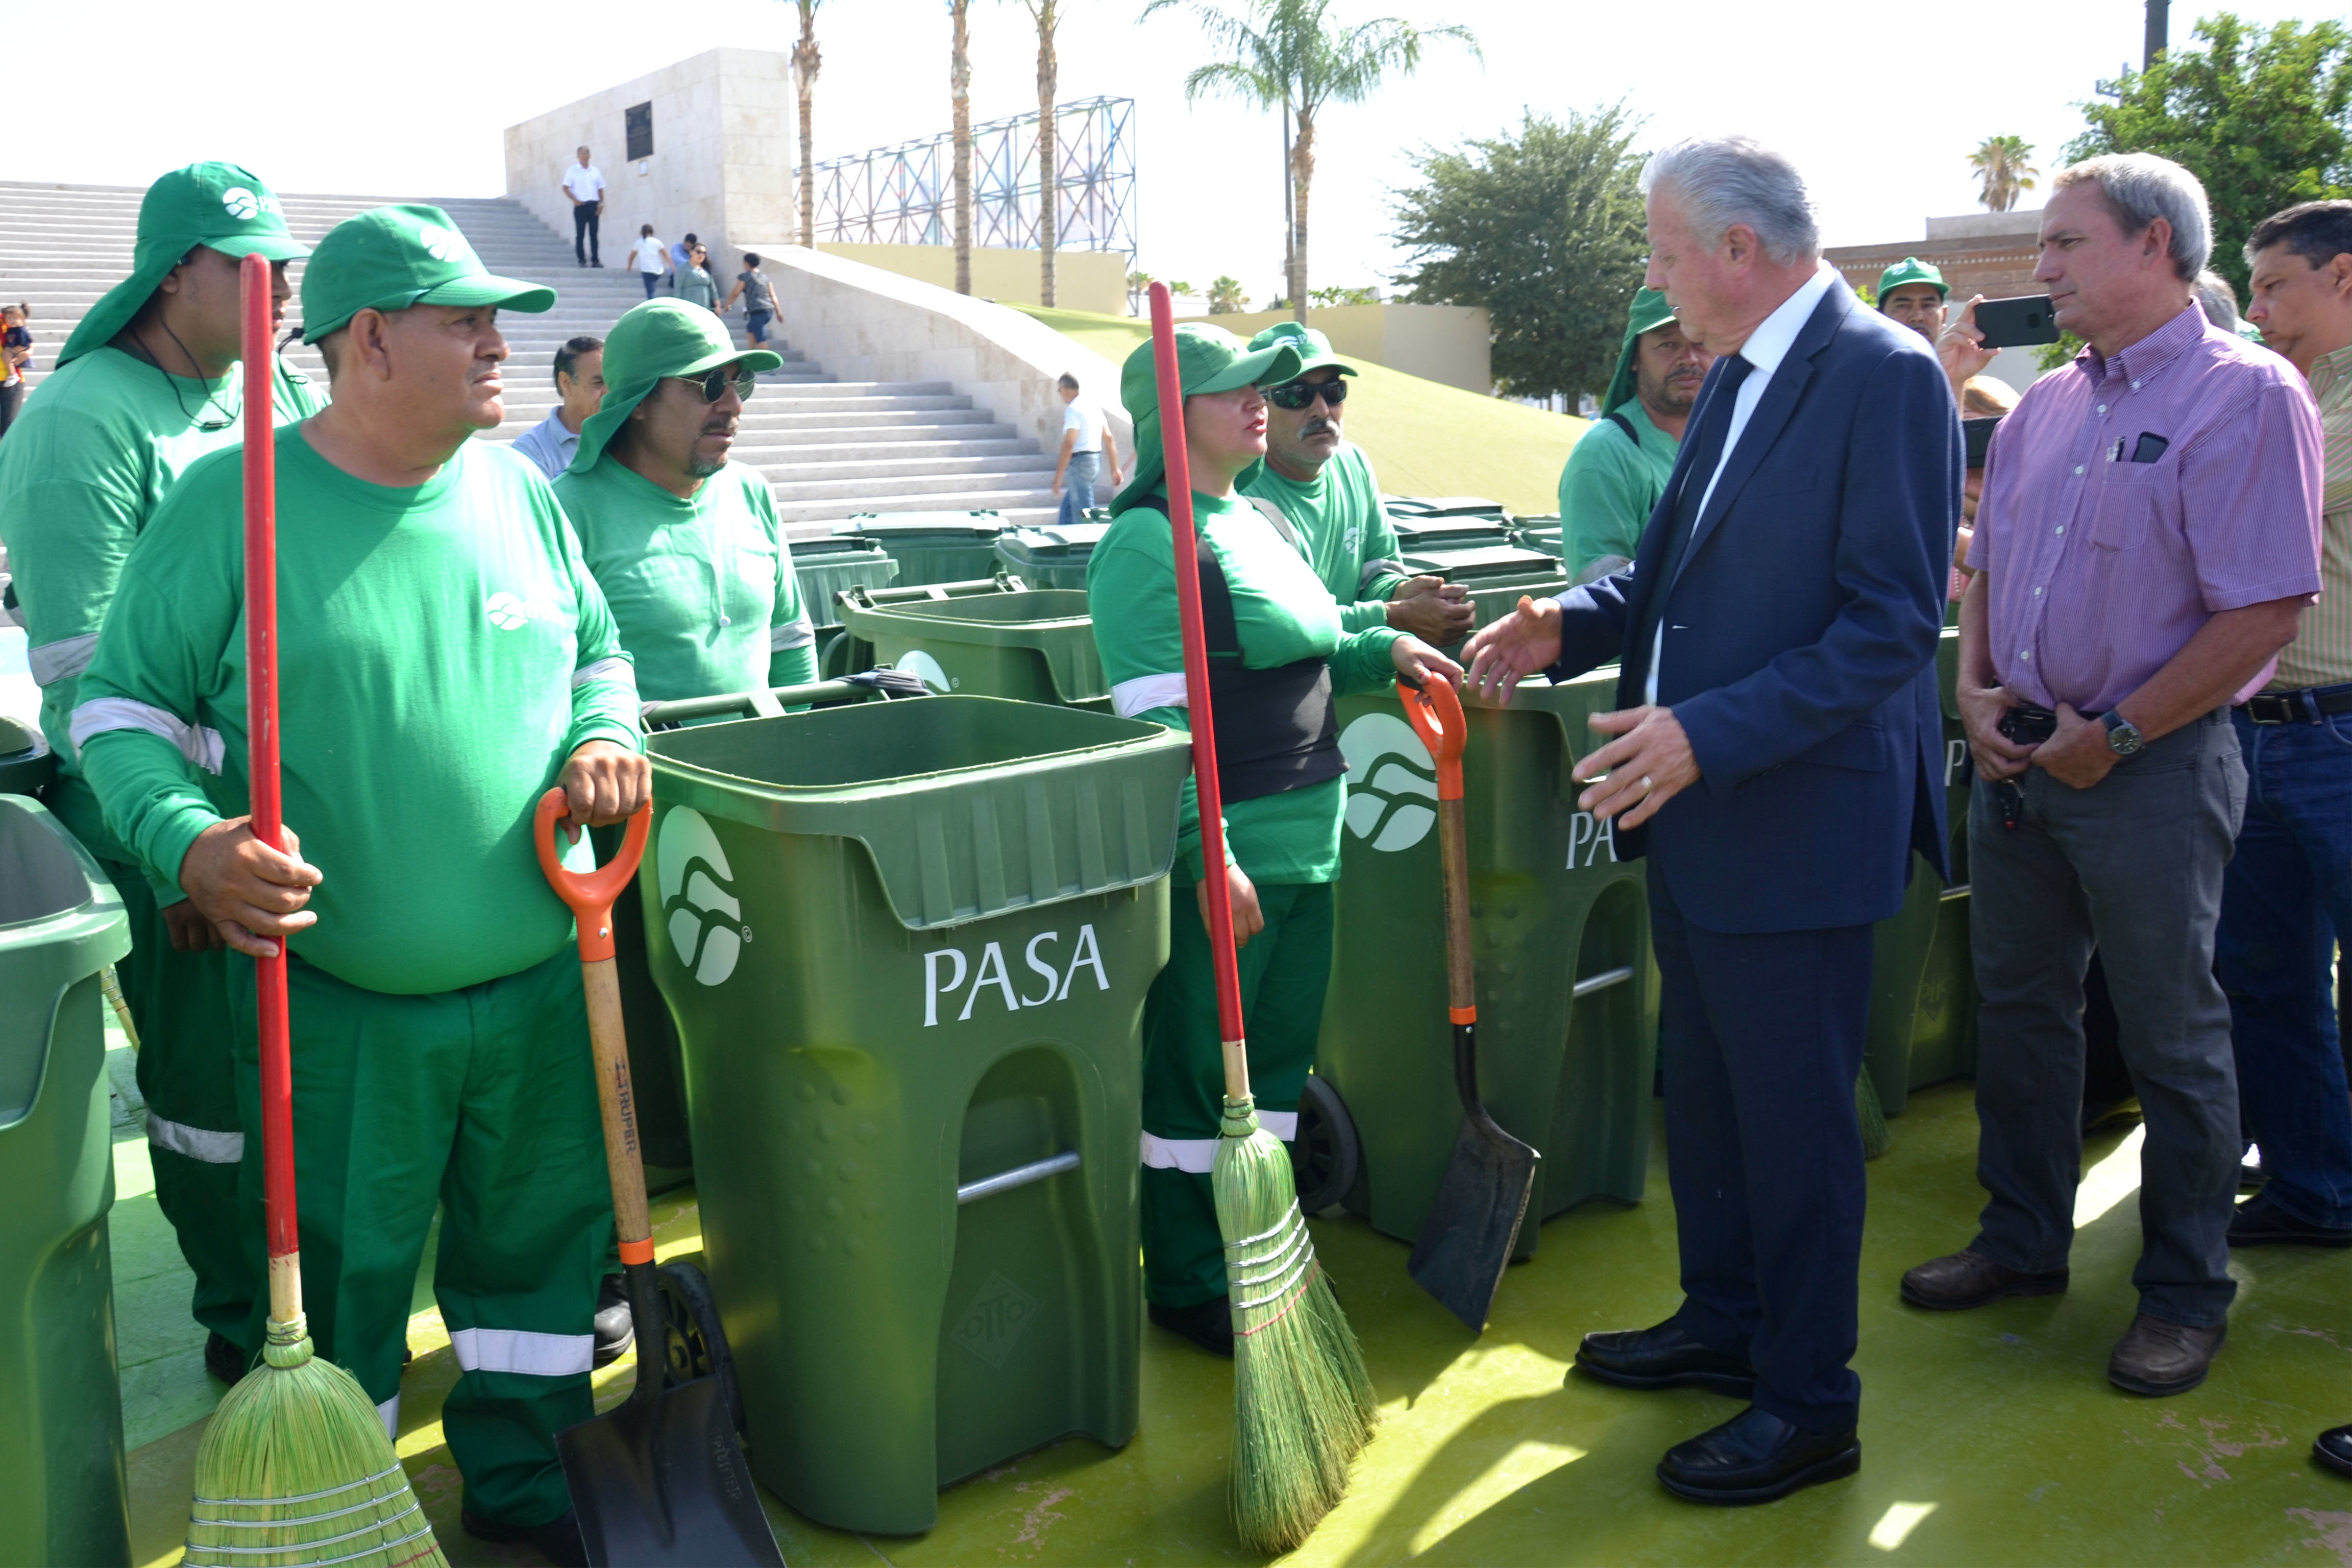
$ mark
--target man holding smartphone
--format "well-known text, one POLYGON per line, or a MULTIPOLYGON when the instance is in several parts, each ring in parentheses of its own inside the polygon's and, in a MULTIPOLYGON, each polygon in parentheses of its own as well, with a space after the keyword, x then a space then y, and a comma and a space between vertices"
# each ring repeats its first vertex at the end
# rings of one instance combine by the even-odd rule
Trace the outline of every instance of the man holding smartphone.
POLYGON ((2320 427, 2308 393, 2284 361, 2209 324, 2189 290, 2211 247, 2205 191, 2185 168, 2147 153, 2094 158, 2058 174, 2041 226, 2037 279, 2048 285, 2058 324, 2087 343, 2072 365, 2036 383, 1993 437, 1961 614, 1959 706, 1981 780, 1970 805, 1971 933, 1979 986, 1979 1177, 1989 1195, 1974 1241, 1904 1276, 1903 1299, 1923 1309, 1955 1310, 2065 1290, 2080 1162, 2085 967, 2097 946, 2120 1021, 2122 1050, 2146 1115, 2137 1311, 2109 1361, 2109 1381, 2141 1395, 2169 1395, 2199 1385, 2221 1345, 2233 1293, 2227 1247, 2241 1148, 2229 1006, 2211 970, 2224 873, 2246 801, 2246 774, 2228 709, 2262 689, 2319 586, 2320 427))

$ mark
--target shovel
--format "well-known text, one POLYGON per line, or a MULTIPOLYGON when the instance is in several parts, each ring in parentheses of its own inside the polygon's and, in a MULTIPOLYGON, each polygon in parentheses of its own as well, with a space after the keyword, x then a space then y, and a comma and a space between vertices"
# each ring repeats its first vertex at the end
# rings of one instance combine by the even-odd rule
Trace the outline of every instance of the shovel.
POLYGON ((1454 1155, 1407 1265, 1412 1278, 1475 1332, 1483 1332, 1504 1271, 1508 1266, 1532 1192, 1539 1152, 1499 1127, 1483 1104, 1476 1072, 1475 979, 1470 928, 1462 762, 1467 729, 1458 697, 1451 686, 1439 679, 1417 688, 1401 681, 1397 689, 1407 717, 1437 764, 1438 814, 1447 945, 1448 1002, 1455 1081, 1464 1113, 1454 1155))
POLYGON ((556 892, 575 914, 618 1239, 637 1347, 637 1383, 624 1405, 556 1435, 558 1452, 591 1565, 594 1568, 783 1568, 783 1560, 760 1503, 718 1378, 707 1376, 665 1391, 664 1325, 655 1277, 655 1261, 615 967, 611 908, 637 869, 648 833, 650 804, 633 816, 615 859, 590 874, 572 873, 557 860, 552 830, 566 812, 566 793, 555 787, 540 798, 533 833, 541 868, 556 892))

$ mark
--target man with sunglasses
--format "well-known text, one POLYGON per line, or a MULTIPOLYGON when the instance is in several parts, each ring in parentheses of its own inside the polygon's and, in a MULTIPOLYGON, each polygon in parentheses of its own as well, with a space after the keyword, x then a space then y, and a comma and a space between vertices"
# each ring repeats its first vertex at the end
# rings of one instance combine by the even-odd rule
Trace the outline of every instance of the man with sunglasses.
POLYGON ((1260 332, 1249 344, 1252 353, 1286 347, 1297 352, 1302 365, 1294 377, 1266 388, 1267 460, 1244 486, 1244 493, 1276 504, 1306 538, 1311 565, 1340 607, 1343 629, 1350 633, 1384 626, 1442 647, 1457 641, 1469 631, 1475 616, 1465 588, 1406 571, 1371 464, 1361 448, 1343 439, 1343 406, 1355 369, 1337 358, 1325 333, 1297 322, 1281 322, 1260 332))
MULTIPOLYGON (((308 1329, 320 1353, 353 1373, 394 1432, 415 1279, 439 1207, 434 1290, 460 1374, 442 1410, 469 1533, 531 1544, 557 1562, 585 1562, 552 1435, 592 1415, 593 1312, 614 1224, 572 919, 539 870, 530 826, 541 794, 560 786, 582 826, 623 820, 649 797, 635 681, 610 614, 548 483, 525 458, 471 437, 503 418, 499 310, 547 310, 552 289, 488 274, 446 213, 423 205, 380 207, 346 220, 322 238, 301 280, 304 328, 327 362, 335 400, 276 441, 284 851, 254 838, 247 816, 242 470, 237 451, 215 452, 184 474, 130 557, 71 730, 110 825, 154 876, 176 880, 227 942, 237 1091, 248 1124, 259 1116, 254 959, 287 948, 297 1174, 308 1329)), ((248 1256, 262 1262, 261 1156, 250 1140, 242 1175, 248 1256)))
MULTIPOLYGON (((237 1174, 244 1142, 233 1088, 225 956, 212 929, 168 879, 149 884, 131 850, 107 830, 69 734, 71 715, 127 556, 178 476, 204 454, 238 443, 243 422, 239 258, 256 253, 272 261, 274 313, 289 296, 285 265, 310 253, 289 235, 277 198, 255 174, 229 163, 198 163, 163 175, 141 202, 131 273, 86 314, 0 448, 0 541, 7 545, 42 698, 42 727, 60 766, 46 804, 106 868, 126 903, 133 945, 120 975, 142 1044, 138 1061, 157 1201, 194 1277, 191 1312, 206 1330, 205 1365, 225 1383, 241 1377, 248 1357, 247 1321, 259 1280, 238 1239, 237 1174)), ((275 366, 275 417, 298 421, 324 405, 317 387, 279 361, 275 366)))

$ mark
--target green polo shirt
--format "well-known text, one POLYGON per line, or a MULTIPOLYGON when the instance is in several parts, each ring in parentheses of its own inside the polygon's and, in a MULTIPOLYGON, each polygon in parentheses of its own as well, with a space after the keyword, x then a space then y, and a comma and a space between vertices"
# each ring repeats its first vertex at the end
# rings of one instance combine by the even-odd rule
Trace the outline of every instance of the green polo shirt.
POLYGON ((1574 447, 1561 475, 1558 490, 1564 569, 1572 582, 1583 582, 1594 563, 1614 558, 1630 563, 1637 553, 1641 537, 1671 475, 1679 447, 1678 438, 1657 429, 1636 397, 1612 411, 1634 428, 1633 440, 1608 418, 1595 419, 1574 447))

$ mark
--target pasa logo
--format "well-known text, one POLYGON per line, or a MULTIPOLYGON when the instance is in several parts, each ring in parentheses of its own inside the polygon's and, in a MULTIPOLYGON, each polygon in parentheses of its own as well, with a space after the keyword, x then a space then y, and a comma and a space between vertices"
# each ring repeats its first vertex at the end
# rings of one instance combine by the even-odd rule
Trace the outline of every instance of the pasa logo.
POLYGON ((940 694, 948 694, 952 689, 952 683, 938 661, 926 652, 917 649, 905 654, 896 661, 896 669, 916 674, 929 689, 940 694))
POLYGON ((1001 942, 990 942, 982 948, 976 968, 960 948, 942 948, 925 953, 924 1026, 938 1026, 942 997, 952 1007, 957 991, 966 990, 961 1006, 951 1021, 970 1021, 983 993, 996 994, 1008 1014, 1067 999, 1079 971, 1089 970, 1099 993, 1110 990, 1095 928, 1089 923, 1079 927, 1066 967, 1058 969, 1051 948, 1062 941, 1057 931, 1033 935, 1023 952, 1027 971, 1042 978, 1043 985, 1035 995, 1023 995, 1016 988, 1001 942))
POLYGON ((429 223, 418 226, 418 238, 426 254, 435 260, 446 262, 467 256, 469 252, 462 237, 452 231, 429 223))
POLYGON ((1436 817, 1433 803, 1437 799, 1433 761, 1407 721, 1388 712, 1370 712, 1353 721, 1340 735, 1339 744, 1348 765, 1349 793, 1344 818, 1350 831, 1378 851, 1393 852, 1412 847, 1427 835, 1436 817))
POLYGON ((231 217, 240 222, 250 221, 263 210, 263 201, 253 191, 242 186, 233 186, 223 192, 222 199, 225 209, 231 217))
POLYGON ((732 973, 749 934, 740 922, 740 905, 731 887, 731 866, 707 819, 692 808, 673 807, 664 818, 656 845, 662 920, 680 963, 703 985, 718 985, 732 973))
POLYGON ((536 618, 547 618, 554 614, 549 606, 502 591, 492 594, 485 602, 485 613, 492 625, 503 630, 519 629, 536 618))

